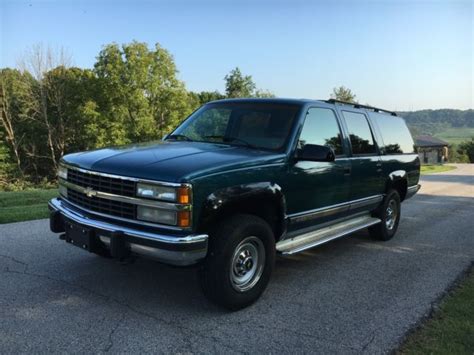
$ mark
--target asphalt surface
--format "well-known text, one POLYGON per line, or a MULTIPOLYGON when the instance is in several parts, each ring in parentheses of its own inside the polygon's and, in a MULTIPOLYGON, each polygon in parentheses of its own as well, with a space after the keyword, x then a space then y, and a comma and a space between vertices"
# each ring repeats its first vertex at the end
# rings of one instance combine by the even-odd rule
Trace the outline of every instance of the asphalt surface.
POLYGON ((143 259, 125 265, 84 252, 61 241, 49 231, 47 220, 0 225, 0 353, 35 352, 59 353, 64 352, 83 353, 88 352, 257 353, 374 353, 389 352, 398 346, 405 334, 430 312, 433 305, 474 260, 474 165, 460 165, 457 170, 423 177, 421 193, 402 204, 402 220, 397 236, 389 242, 375 242, 362 232, 290 258, 280 258, 268 289, 256 304, 239 312, 229 313, 214 306, 205 299, 200 291, 194 270, 174 268, 143 259))

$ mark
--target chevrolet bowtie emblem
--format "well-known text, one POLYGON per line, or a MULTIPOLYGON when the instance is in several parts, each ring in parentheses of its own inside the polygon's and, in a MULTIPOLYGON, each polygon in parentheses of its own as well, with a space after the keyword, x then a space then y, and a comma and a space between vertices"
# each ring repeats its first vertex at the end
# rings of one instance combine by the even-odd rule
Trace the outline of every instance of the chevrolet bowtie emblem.
POLYGON ((86 189, 85 187, 84 193, 85 193, 87 197, 93 197, 97 195, 97 191, 96 191, 89 187, 87 187, 86 189))

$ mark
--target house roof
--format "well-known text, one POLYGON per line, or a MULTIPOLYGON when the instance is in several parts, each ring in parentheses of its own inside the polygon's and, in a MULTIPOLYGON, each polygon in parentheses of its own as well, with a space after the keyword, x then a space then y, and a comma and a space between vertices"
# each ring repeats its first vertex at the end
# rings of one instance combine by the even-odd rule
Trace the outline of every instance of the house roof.
POLYGON ((428 135, 424 135, 422 136, 418 136, 415 140, 415 146, 420 147, 442 147, 447 146, 450 144, 449 143, 435 137, 433 137, 428 135))

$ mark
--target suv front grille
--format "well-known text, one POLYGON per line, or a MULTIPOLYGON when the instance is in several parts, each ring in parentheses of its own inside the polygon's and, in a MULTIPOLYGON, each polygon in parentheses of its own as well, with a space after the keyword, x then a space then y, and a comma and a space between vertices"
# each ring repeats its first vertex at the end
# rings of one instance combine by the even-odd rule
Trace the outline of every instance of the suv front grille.
POLYGON ((134 197, 136 189, 136 184, 134 181, 91 174, 86 173, 72 169, 68 169, 68 174, 67 181, 74 184, 87 188, 88 187, 92 188, 93 190, 105 192, 114 194, 118 195, 134 197))
MULTIPOLYGON (((79 206, 92 211, 114 216, 124 218, 131 219, 135 219, 135 205, 123 202, 116 201, 98 198, 96 197, 89 197, 82 193, 69 188, 67 190, 67 200, 79 206)), ((68 178, 69 181, 69 175, 68 178)))

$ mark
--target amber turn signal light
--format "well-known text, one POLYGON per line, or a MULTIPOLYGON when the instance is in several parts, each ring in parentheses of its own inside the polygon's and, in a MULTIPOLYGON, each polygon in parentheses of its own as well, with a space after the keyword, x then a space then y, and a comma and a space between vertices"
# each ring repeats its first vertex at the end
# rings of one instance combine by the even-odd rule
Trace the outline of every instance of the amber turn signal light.
POLYGON ((179 187, 177 193, 177 199, 178 203, 183 204, 189 204, 191 201, 191 189, 188 187, 179 187))
POLYGON ((179 211, 177 220, 179 228, 180 227, 189 227, 191 223, 191 212, 189 211, 179 211))

